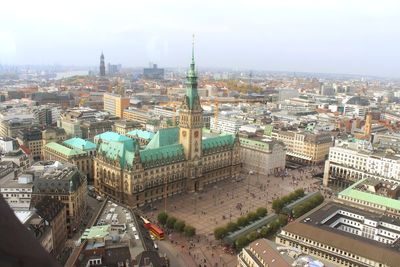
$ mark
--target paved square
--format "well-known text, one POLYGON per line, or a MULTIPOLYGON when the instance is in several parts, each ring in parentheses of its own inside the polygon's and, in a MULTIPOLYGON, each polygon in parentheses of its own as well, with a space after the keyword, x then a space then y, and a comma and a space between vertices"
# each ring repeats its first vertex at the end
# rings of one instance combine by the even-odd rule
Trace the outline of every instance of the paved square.
MULTIPOLYGON (((254 211, 260 207, 267 207, 269 213, 273 212, 271 208, 272 200, 278 197, 289 193, 298 188, 304 188, 306 192, 317 190, 322 181, 312 177, 312 173, 321 172, 322 167, 304 167, 300 170, 288 170, 288 174, 285 178, 272 176, 242 174, 243 180, 239 182, 232 180, 223 181, 207 187, 201 192, 178 195, 167 199, 167 213, 176 217, 195 227, 197 231, 197 236, 190 240, 177 233, 172 233, 169 241, 162 241, 161 245, 171 253, 185 262, 183 266, 204 267, 236 266, 236 255, 230 253, 223 249, 220 242, 214 239, 213 232, 216 227, 224 225, 230 221, 236 221, 241 215, 245 215, 249 212, 254 211), (191 243, 193 247, 189 248, 191 243)), ((145 215, 155 223, 157 220, 157 214, 164 209, 164 200, 152 204, 158 210, 145 212, 145 215)))
MULTIPOLYGON (((242 174, 244 178, 240 183, 233 180, 226 180, 207 187, 201 192, 178 195, 167 199, 167 213, 183 220, 197 229, 197 234, 209 236, 217 226, 221 226, 231 221, 236 221, 238 217, 245 215, 249 212, 254 211, 260 207, 267 207, 269 213, 272 212, 271 206, 272 200, 279 196, 287 194, 298 188, 303 188, 307 190, 313 191, 312 185, 319 182, 309 174, 300 173, 298 170, 291 170, 285 178, 272 176, 242 174)), ((164 209, 164 200, 158 202, 152 205, 158 208, 154 213, 148 212, 149 217, 156 219, 157 214, 164 209)))

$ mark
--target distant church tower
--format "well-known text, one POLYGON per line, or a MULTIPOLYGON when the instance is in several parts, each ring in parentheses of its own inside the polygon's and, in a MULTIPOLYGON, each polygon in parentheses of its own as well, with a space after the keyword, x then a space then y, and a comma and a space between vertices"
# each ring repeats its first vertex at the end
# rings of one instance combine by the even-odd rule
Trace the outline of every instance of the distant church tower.
POLYGON ((183 146, 185 155, 188 160, 193 160, 201 157, 202 134, 203 122, 203 110, 200 104, 200 100, 197 89, 197 77, 195 68, 194 53, 194 41, 192 47, 192 61, 190 65, 189 71, 188 69, 186 87, 187 85, 186 93, 183 100, 180 111, 180 126, 179 141, 183 146))
POLYGON ((105 76, 105 65, 103 51, 100 57, 100 76, 105 76))

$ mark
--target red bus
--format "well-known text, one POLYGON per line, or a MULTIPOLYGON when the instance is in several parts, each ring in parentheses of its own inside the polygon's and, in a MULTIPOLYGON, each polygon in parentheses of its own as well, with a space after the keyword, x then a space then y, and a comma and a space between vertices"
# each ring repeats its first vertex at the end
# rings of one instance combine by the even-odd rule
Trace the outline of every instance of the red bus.
POLYGON ((159 240, 163 240, 164 238, 164 234, 163 230, 162 230, 155 225, 151 224, 150 221, 143 217, 140 218, 144 221, 144 225, 149 231, 151 235, 155 238, 159 240))
POLYGON ((164 234, 163 230, 162 230, 156 226, 152 224, 150 224, 148 228, 151 235, 153 235, 156 239, 161 240, 165 239, 164 238, 164 234))
POLYGON ((150 221, 149 221, 145 218, 141 216, 142 221, 143 219, 144 225, 145 227, 149 229, 150 223, 150 221))

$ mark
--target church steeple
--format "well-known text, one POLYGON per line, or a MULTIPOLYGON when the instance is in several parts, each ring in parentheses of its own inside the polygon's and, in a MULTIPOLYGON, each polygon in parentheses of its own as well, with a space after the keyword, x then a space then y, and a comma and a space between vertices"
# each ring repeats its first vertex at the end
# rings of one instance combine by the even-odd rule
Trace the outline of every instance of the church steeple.
POLYGON ((100 76, 105 76, 105 66, 104 55, 102 51, 100 58, 100 76))
POLYGON ((196 104, 200 104, 199 97, 197 89, 197 76, 195 68, 194 51, 194 36, 193 34, 192 49, 192 58, 191 62, 190 67, 187 74, 187 83, 186 81, 187 87, 186 94, 188 107, 191 111, 193 109, 196 104))

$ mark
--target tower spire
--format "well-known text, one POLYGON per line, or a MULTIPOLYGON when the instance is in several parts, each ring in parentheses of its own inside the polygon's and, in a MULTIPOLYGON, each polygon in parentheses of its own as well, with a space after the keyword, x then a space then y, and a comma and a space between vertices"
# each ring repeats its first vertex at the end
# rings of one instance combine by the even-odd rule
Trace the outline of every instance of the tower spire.
POLYGON ((195 40, 195 36, 193 33, 192 38, 192 63, 194 66, 195 61, 194 63, 194 48, 195 40))
POLYGON ((197 77, 195 68, 194 53, 194 35, 193 33, 192 46, 192 60, 190 64, 190 67, 187 74, 187 86, 186 95, 188 99, 188 103, 189 109, 193 109, 195 103, 199 102, 199 98, 197 90, 197 77))
POLYGON ((100 76, 105 76, 105 66, 104 57, 103 50, 100 57, 100 76))

